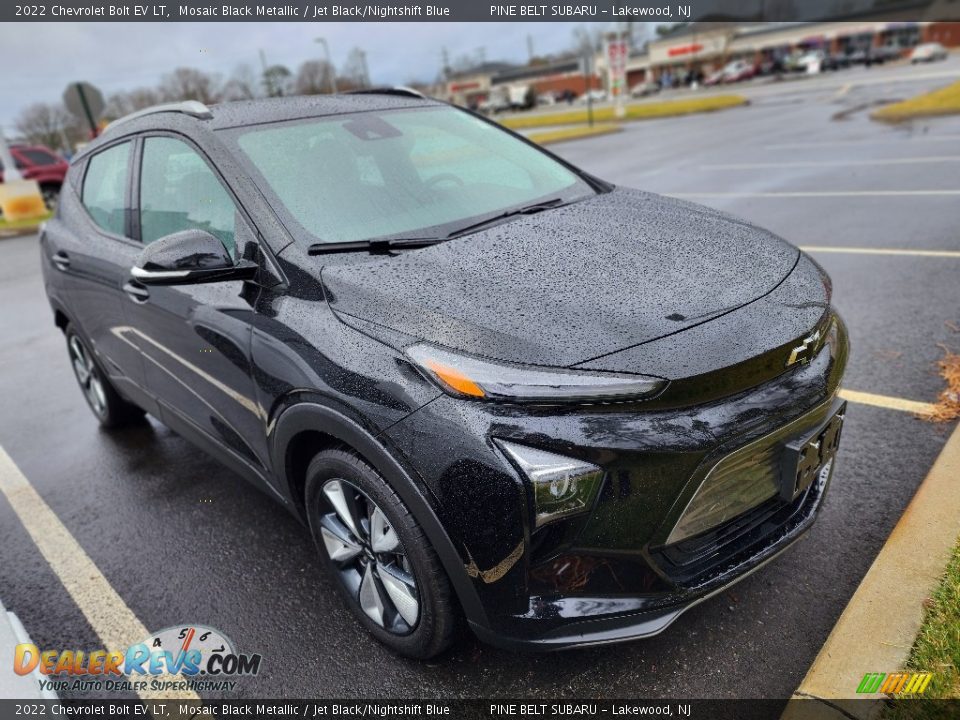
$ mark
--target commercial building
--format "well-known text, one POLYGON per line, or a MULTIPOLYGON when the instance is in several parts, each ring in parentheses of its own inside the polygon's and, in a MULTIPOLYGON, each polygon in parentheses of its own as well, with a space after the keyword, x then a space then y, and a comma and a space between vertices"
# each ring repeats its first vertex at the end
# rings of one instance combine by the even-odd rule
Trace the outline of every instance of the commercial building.
MULTIPOLYGON (((693 71, 707 75, 736 59, 759 64, 784 57, 796 52, 817 49, 833 53, 848 53, 872 47, 894 47, 906 55, 913 46, 925 42, 939 42, 949 48, 960 47, 960 22, 920 22, 892 19, 888 12, 881 21, 868 16, 841 22, 807 22, 755 23, 703 22, 691 23, 674 32, 651 41, 644 48, 631 51, 626 65, 627 87, 631 88, 642 82, 682 77, 693 71)), ((489 62, 449 75, 438 90, 440 97, 467 107, 479 107, 494 93, 510 88, 517 90, 532 89, 536 95, 581 95, 589 89, 608 88, 607 59, 600 53, 590 63, 573 55, 542 63, 523 65, 489 62)))
POLYGON ((795 52, 819 49, 832 53, 848 53, 869 48, 888 47, 899 49, 904 55, 915 45, 925 42, 939 42, 948 47, 960 47, 960 22, 918 22, 891 20, 873 20, 866 18, 839 22, 727 23, 692 23, 668 35, 650 42, 644 51, 633 53, 628 63, 628 83, 632 85, 648 79, 660 79, 666 75, 676 77, 695 69, 708 74, 735 59, 758 63, 785 57, 795 52))

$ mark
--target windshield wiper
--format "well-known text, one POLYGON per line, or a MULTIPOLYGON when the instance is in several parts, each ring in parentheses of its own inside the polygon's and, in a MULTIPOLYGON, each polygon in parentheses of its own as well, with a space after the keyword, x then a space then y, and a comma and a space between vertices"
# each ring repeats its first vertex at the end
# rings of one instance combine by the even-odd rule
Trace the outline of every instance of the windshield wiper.
POLYGON ((534 214, 542 211, 559 207, 568 203, 561 198, 554 198, 552 199, 535 203, 518 208, 512 209, 481 221, 459 228, 447 235, 445 239, 450 239, 464 235, 483 228, 492 224, 496 224, 505 219, 516 216, 534 214))
POLYGON ((310 256, 316 255, 353 252, 388 253, 393 250, 400 249, 412 249, 426 247, 444 241, 446 237, 410 237, 408 238, 386 238, 369 240, 325 243, 317 243, 309 246, 307 251, 310 256))
POLYGON ((317 255, 353 252, 386 253, 399 249, 413 249, 426 247, 473 232, 511 217, 532 214, 567 204, 562 198, 555 198, 506 211, 472 224, 458 228, 445 236, 384 238, 358 241, 319 243, 309 246, 307 251, 309 255, 317 255))

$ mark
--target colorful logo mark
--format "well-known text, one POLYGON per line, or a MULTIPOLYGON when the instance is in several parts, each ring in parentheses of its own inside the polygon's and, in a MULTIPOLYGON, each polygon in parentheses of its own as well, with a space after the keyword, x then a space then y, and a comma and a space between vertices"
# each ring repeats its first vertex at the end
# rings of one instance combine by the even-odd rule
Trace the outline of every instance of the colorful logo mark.
POLYGON ((856 691, 859 694, 868 694, 879 693, 891 695, 918 695, 923 693, 927 688, 932 678, 932 673, 915 673, 902 672, 889 674, 881 673, 866 673, 856 691))

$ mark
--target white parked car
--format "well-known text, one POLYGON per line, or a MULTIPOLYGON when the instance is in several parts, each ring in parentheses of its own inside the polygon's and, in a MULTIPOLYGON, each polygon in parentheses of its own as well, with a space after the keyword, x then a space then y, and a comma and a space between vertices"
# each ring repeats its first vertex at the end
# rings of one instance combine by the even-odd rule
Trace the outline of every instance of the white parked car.
POLYGON ((588 101, 595 103, 607 101, 607 94, 604 90, 594 89, 586 92, 578 98, 577 102, 585 105, 588 101))
POLYGON ((948 56, 948 52, 942 44, 935 42, 917 45, 913 50, 910 56, 911 63, 928 62, 932 62, 938 60, 945 60, 948 56))
POLYGON ((795 65, 798 71, 814 74, 821 72, 825 56, 823 50, 814 50, 803 55, 796 60, 795 65))
POLYGON ((633 86, 630 90, 630 97, 645 97, 657 93, 661 90, 659 83, 652 81, 645 81, 633 86))

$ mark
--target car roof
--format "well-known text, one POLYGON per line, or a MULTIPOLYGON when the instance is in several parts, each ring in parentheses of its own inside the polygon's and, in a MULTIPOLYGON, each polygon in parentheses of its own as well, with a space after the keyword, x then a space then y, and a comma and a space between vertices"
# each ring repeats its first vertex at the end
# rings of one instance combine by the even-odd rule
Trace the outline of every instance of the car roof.
POLYGON ((211 106, 213 116, 209 124, 212 129, 218 129, 315 117, 443 104, 435 100, 405 95, 370 93, 304 96, 241 101, 211 106))
POLYGON ((56 155, 57 153, 45 145, 20 143, 15 143, 7 145, 11 151, 33 151, 38 150, 46 152, 50 154, 56 155))
POLYGON ((353 113, 421 107, 436 107, 447 106, 443 102, 406 93, 387 90, 382 92, 370 91, 347 94, 285 97, 230 102, 206 106, 194 102, 157 106, 114 121, 101 135, 78 152, 71 162, 76 163, 119 137, 154 130, 175 130, 201 134, 206 132, 231 128, 353 113), (203 108, 203 113, 192 112, 193 108, 203 108))

